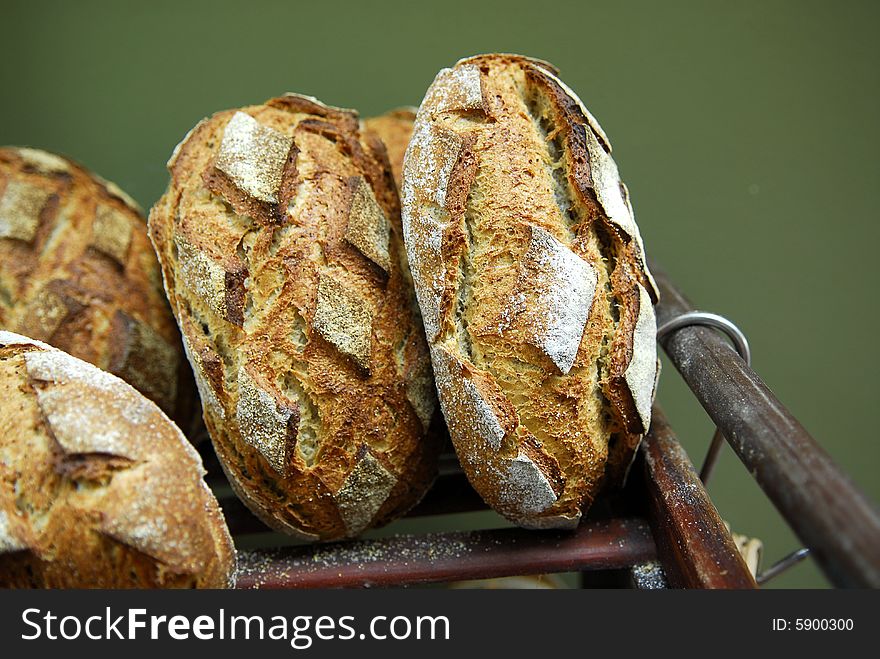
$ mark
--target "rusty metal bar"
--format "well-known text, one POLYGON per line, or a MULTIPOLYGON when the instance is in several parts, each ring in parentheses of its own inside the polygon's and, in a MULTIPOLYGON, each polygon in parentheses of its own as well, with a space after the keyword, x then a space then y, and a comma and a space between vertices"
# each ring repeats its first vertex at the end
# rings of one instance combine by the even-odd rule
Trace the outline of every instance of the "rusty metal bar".
POLYGON ((649 500, 650 520, 660 560, 670 586, 681 588, 748 589, 757 586, 686 453, 680 445, 660 408, 654 407, 651 430, 639 448, 644 461, 645 481, 649 500))
POLYGON ((585 522, 574 532, 536 532, 509 528, 485 531, 399 536, 390 538, 247 552, 240 552, 236 588, 313 588, 386 586, 542 573, 623 568, 654 559, 657 552, 648 523, 644 519, 617 519, 585 522))
MULTIPOLYGON (((713 421, 721 430, 741 460, 798 536, 812 551, 820 566, 835 585, 845 587, 880 587, 880 512, 859 488, 836 466, 828 455, 721 336, 711 329, 687 326, 671 334, 661 342, 668 355, 713 421)), ((657 310, 659 324, 694 309, 664 273, 654 268, 661 298, 657 310)))

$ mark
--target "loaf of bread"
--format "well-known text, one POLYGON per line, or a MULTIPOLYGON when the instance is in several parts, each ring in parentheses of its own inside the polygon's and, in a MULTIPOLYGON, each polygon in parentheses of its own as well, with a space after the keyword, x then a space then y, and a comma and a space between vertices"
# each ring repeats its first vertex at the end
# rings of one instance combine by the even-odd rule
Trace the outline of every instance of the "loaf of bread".
POLYGON ((649 427, 657 364, 653 305, 658 295, 645 265, 644 251, 625 186, 620 180, 607 137, 574 93, 559 80, 550 64, 517 56, 485 55, 462 61, 438 74, 421 104, 405 160, 402 196, 404 236, 431 352, 441 405, 461 464, 475 488, 491 506, 517 524, 534 528, 572 528, 602 487, 621 483, 640 439, 649 427))
POLYGON ((416 108, 408 107, 402 107, 390 111, 382 115, 365 119, 363 123, 366 130, 376 135, 386 147, 388 157, 392 170, 395 182, 400 190, 402 183, 403 161, 413 130, 416 113, 416 108))
POLYGON ((195 392, 182 355, 180 337, 162 290, 160 269, 148 239, 145 222, 135 202, 113 184, 103 180, 74 163, 55 154, 28 148, 0 148, 0 328, 39 339, 121 377, 181 422, 192 415, 195 392), (186 378, 178 387, 179 367, 186 378))
POLYGON ((171 186, 149 215, 150 234, 163 267, 165 284, 200 390, 207 427, 234 490, 259 517, 274 528, 306 540, 325 540, 351 536, 403 513, 419 500, 435 477, 439 433, 429 432, 436 405, 430 362, 402 243, 398 199, 383 145, 362 132, 355 112, 327 106, 309 97, 290 94, 260 105, 219 113, 201 122, 184 140, 170 159, 171 186))
POLYGON ((61 588, 226 587, 234 573, 234 549, 218 505, 202 479, 204 472, 199 456, 173 423, 155 405, 122 380, 50 346, 10 332, 0 331, 0 586, 61 588))

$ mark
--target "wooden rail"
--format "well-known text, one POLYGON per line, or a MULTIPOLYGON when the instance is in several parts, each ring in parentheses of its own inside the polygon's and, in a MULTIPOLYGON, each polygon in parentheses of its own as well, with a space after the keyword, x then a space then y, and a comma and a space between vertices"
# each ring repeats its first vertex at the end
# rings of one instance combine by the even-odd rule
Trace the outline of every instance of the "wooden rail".
POLYGON ((757 588, 757 584, 736 547, 730 534, 717 512, 686 453, 677 441, 662 411, 656 405, 652 414, 652 428, 640 447, 649 502, 651 525, 667 580, 674 587, 701 588, 757 588))

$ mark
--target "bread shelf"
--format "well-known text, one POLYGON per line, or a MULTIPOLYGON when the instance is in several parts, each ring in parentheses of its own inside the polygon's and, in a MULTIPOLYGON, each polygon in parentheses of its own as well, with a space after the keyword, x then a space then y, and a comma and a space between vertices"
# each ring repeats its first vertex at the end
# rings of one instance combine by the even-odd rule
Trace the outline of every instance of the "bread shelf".
MULTIPOLYGON (((625 490, 596 504, 575 532, 536 532, 510 528, 464 532, 460 530, 314 545, 262 548, 240 552, 239 588, 348 587, 393 586, 517 575, 577 571, 586 575, 613 572, 631 585, 700 588, 756 588, 756 584, 694 468, 659 407, 655 406, 653 424, 641 447, 625 490), (654 560, 660 564, 659 579, 635 578, 654 560)), ((758 483, 815 557, 833 585, 880 587, 880 513, 719 334, 705 327, 684 327, 660 341, 671 360, 758 483)), ((486 508, 455 464, 454 456, 446 456, 438 481, 408 516, 418 517, 477 511, 486 508)), ((231 494, 217 494, 235 539, 270 530, 231 494)), ((693 309, 664 273, 656 277, 662 296, 656 312, 661 323, 693 309)), ((209 463, 209 482, 222 483, 218 465, 209 463)))

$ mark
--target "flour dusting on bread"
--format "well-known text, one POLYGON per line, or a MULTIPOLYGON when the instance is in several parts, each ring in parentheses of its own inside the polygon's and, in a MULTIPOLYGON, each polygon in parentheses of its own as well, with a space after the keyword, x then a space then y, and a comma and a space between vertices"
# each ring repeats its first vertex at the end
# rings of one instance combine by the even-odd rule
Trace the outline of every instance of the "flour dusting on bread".
POLYGON ((236 112, 225 128, 215 166, 229 176, 240 189, 260 201, 271 203, 279 203, 278 195, 284 166, 293 140, 282 133, 262 125, 244 112, 236 112))
POLYGON ((597 275, 593 267, 561 243, 548 232, 540 227, 531 225, 531 238, 528 249, 522 259, 520 275, 523 295, 520 299, 530 340, 550 358, 562 374, 567 374, 573 366, 596 290, 597 275))
POLYGON ((633 337, 633 352, 632 357, 625 371, 625 378, 632 394, 639 417, 645 430, 650 429, 651 406, 656 385, 657 367, 656 338, 657 332, 656 319, 649 294, 643 287, 639 285, 639 309, 633 337))

